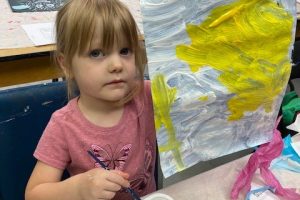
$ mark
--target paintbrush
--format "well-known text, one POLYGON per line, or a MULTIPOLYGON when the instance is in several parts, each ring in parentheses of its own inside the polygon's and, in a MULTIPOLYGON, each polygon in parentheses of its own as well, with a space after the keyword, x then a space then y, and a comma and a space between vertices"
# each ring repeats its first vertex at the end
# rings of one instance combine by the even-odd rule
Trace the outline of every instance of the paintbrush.
MULTIPOLYGON (((99 164, 100 164, 101 167, 106 170, 110 170, 101 160, 97 158, 98 157, 94 155, 94 153, 89 150, 87 151, 90 156, 99 164)), ((141 200, 139 196, 137 194, 132 188, 128 187, 129 188, 125 188, 125 189, 131 196, 133 200, 141 200)))

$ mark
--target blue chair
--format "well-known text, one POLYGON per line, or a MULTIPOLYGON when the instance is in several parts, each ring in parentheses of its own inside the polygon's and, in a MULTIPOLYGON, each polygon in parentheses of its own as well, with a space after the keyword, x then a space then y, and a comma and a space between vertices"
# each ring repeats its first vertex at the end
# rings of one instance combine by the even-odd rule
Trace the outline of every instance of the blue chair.
POLYGON ((0 200, 23 200, 26 185, 36 161, 32 155, 42 133, 50 118, 52 113, 63 106, 67 103, 67 95, 65 82, 53 82, 51 83, 28 86, 4 90, 0 91, 0 145, 1 149, 0 154, 0 200))

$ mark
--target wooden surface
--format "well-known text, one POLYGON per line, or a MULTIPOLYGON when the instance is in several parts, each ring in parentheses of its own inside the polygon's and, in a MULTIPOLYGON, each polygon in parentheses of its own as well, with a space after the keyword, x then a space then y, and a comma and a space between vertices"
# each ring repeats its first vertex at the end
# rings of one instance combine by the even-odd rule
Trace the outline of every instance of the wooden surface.
POLYGON ((53 79, 63 76, 62 71, 58 67, 54 66, 49 56, 42 56, 44 57, 39 57, 22 59, 4 62, 0 62, 0 87, 9 86, 13 85, 26 83, 38 81, 53 79))
POLYGON ((20 13, 16 12, 12 12, 8 2, 8 0, 0 0, 0 24, 1 22, 0 31, 0 57, 8 56, 13 55, 19 55, 25 53, 30 53, 31 49, 34 52, 40 52, 45 51, 44 48, 46 47, 31 48, 35 46, 34 45, 27 35, 25 31, 23 30, 22 25, 29 24, 54 22, 56 16, 56 12, 22 12, 20 13))
MULTIPOLYGON (((57 11, 47 12, 12 12, 12 11, 9 5, 8 0, 0 0, 0 24, 1 22, 0 31, 0 57, 25 54, 29 53, 42 52, 48 51, 53 49, 53 45, 46 46, 34 47, 34 43, 30 40, 25 31, 23 30, 22 25, 34 24, 39 23, 45 23, 54 22, 56 17, 57 11)), ((142 20, 140 9, 140 5, 139 0, 120 0, 127 5, 133 16, 136 21, 141 33, 143 33, 142 20)))
POLYGON ((36 53, 45 52, 53 51, 55 49, 55 45, 47 45, 43 46, 34 46, 30 47, 16 48, 4 49, 0 49, 0 57, 4 57, 20 55, 36 53))

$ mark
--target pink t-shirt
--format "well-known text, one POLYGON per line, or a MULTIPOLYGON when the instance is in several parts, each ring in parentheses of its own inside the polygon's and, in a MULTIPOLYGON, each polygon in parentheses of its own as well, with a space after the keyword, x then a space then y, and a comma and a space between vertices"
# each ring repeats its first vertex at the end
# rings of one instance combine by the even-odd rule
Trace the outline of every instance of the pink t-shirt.
MULTIPOLYGON (((131 101, 125 105, 123 115, 118 124, 112 127, 100 127, 93 124, 86 119, 80 111, 77 102, 78 98, 72 99, 66 106, 55 112, 53 114, 39 142, 34 154, 37 159, 53 167, 60 169, 67 169, 71 175, 75 175, 79 173, 85 172, 93 168, 99 167, 92 158, 88 155, 87 150, 90 150, 111 169, 117 169, 126 172, 130 174, 129 180, 132 188, 142 196, 154 191, 155 187, 154 171, 156 155, 156 142, 153 110, 151 94, 149 81, 145 81, 145 86, 144 93, 136 97, 131 101)), ((114 199, 123 199, 121 200, 131 199, 128 193, 121 191, 117 193, 114 199)))

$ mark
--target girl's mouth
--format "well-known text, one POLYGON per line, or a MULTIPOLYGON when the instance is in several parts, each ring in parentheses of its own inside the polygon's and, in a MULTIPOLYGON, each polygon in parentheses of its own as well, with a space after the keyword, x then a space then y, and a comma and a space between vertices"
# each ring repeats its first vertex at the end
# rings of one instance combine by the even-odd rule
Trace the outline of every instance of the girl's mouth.
POLYGON ((110 82, 105 85, 110 85, 121 84, 125 82, 126 81, 120 80, 114 80, 110 82))

